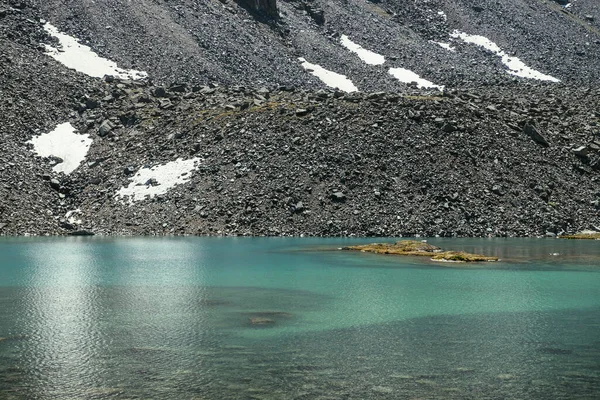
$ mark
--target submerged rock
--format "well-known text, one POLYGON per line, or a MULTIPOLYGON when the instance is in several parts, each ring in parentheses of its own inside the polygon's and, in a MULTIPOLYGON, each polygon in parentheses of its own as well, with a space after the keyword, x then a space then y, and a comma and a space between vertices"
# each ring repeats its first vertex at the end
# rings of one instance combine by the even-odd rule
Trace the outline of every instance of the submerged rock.
POLYGON ((253 325, 258 325, 262 326, 267 325, 273 325, 275 322, 275 320, 269 318, 259 317, 251 317, 253 318, 249 318, 250 324, 253 325))

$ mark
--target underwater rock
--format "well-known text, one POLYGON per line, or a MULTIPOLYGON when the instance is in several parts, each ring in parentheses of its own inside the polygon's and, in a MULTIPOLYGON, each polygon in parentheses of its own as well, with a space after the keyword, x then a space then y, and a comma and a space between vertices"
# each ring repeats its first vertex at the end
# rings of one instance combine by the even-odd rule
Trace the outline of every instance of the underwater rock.
POLYGON ((540 348, 539 351, 545 354, 552 354, 557 355, 568 354, 572 354, 573 352, 572 350, 559 348, 547 347, 543 347, 545 348, 540 348))
POLYGON ((261 312, 253 312, 250 314, 254 317, 260 317, 264 318, 275 317, 290 318, 294 315, 292 314, 287 312, 277 311, 265 311, 261 312))
POLYGON ((253 318, 249 318, 250 324, 253 325, 263 326, 267 325, 271 325, 275 324, 275 320, 269 318, 259 317, 251 317, 253 318))

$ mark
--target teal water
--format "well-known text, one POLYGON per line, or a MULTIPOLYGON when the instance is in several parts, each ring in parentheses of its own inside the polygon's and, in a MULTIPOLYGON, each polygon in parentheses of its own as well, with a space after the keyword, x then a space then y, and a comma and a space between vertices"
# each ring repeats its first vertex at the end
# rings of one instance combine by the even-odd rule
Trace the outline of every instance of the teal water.
POLYGON ((544 239, 432 239, 428 242, 447 248, 500 256, 501 263, 463 267, 416 258, 393 257, 337 251, 337 247, 365 241, 350 239, 205 238, 30 238, 0 240, 0 399, 212 399, 227 398, 282 399, 383 398, 600 399, 600 241, 568 241, 544 239))

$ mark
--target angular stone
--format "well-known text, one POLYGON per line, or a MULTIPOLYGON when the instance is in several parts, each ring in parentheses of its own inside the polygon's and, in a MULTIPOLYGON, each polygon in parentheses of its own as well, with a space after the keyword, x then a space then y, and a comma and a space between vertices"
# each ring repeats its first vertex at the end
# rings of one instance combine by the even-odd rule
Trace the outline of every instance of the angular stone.
POLYGON ((98 131, 98 135, 102 137, 106 136, 109 133, 114 129, 114 125, 111 121, 107 120, 105 120, 100 126, 98 131))
POLYGON ((544 147, 548 147, 550 146, 548 142, 544 136, 538 131, 536 127, 529 123, 526 123, 523 130, 525 134, 526 134, 533 140, 537 143, 543 145, 544 147))
POLYGON ((343 202, 346 200, 346 196, 343 192, 339 191, 335 192, 330 196, 331 198, 334 202, 343 202))

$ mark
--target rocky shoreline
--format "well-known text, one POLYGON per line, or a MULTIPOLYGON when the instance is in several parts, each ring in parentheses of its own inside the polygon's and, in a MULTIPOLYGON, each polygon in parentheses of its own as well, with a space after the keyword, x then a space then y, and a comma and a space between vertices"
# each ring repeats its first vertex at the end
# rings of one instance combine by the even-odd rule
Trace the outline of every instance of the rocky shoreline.
MULTIPOLYGON (((20 149, 43 172, 37 178, 44 195, 55 199, 48 204, 57 227, 50 234, 65 234, 81 230, 110 235, 198 234, 202 235, 413 236, 541 236, 592 229, 600 225, 598 181, 600 153, 595 135, 597 90, 550 91, 543 86, 530 88, 532 94, 527 100, 511 91, 493 93, 449 91, 442 95, 376 93, 366 94, 300 90, 173 86, 165 87, 112 79, 98 86, 94 95, 78 99, 68 120, 75 128, 95 138, 85 162, 71 175, 50 173, 57 160, 36 157, 27 145, 20 149), (145 166, 160 165, 178 159, 201 159, 189 181, 153 198, 131 204, 115 198, 119 188, 128 186, 134 173, 145 166), (82 224, 70 224, 64 216, 75 209, 82 224), (564 116, 559 121, 556 110, 564 116)), ((2 229, 8 234, 22 234, 16 219, 2 229)))

